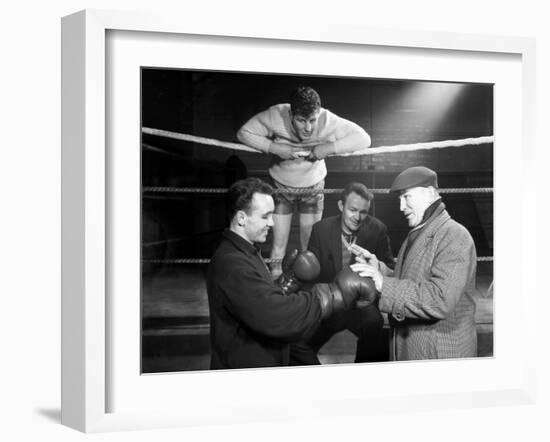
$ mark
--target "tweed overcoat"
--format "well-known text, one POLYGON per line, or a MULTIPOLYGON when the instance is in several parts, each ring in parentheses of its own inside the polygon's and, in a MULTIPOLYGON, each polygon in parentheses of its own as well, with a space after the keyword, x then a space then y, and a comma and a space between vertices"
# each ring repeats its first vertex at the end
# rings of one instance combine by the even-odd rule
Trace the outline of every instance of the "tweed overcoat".
POLYGON ((388 313, 391 328, 390 355, 391 360, 409 360, 471 357, 477 356, 477 343, 475 321, 475 306, 473 295, 475 287, 476 255, 474 241, 466 228, 452 219, 442 204, 442 209, 436 211, 419 232, 418 236, 407 251, 407 239, 402 245, 398 255, 395 271, 386 269, 379 302, 379 307, 382 312, 388 313))

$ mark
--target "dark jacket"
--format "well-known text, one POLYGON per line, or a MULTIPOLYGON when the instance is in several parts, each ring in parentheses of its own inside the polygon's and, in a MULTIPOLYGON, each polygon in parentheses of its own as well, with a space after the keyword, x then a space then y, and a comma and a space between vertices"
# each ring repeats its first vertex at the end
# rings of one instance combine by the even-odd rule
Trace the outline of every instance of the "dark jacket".
MULTIPOLYGON (((308 250, 312 251, 318 258, 321 266, 321 272, 318 282, 332 282, 335 276, 342 267, 341 214, 323 219, 313 226, 308 246, 308 250)), ((376 255, 378 259, 391 268, 395 267, 386 225, 379 220, 369 214, 362 224, 358 232, 357 237, 356 244, 368 250, 376 255)))
POLYGON ((282 366, 289 364, 289 343, 310 335, 317 327, 321 319, 321 309, 316 295, 307 292, 285 295, 273 281, 270 273, 262 259, 257 248, 230 230, 226 230, 208 268, 207 287, 210 313, 211 365, 212 369, 282 366))

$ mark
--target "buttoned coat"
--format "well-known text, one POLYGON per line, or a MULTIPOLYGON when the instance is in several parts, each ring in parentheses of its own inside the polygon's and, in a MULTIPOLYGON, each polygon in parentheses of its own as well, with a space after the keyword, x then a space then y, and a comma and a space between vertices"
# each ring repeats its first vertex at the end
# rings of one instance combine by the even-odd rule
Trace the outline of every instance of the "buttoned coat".
POLYGON ((473 357, 477 356, 477 344, 475 320, 475 305, 473 297, 475 287, 476 255, 474 241, 466 228, 452 219, 441 203, 441 208, 434 213, 407 250, 407 240, 405 240, 399 252, 394 273, 386 268, 379 304, 380 310, 389 314, 391 329, 390 356, 391 360, 408 360, 473 357))
POLYGON ((315 293, 301 291, 293 294, 285 294, 273 280, 257 248, 230 230, 223 232, 223 239, 214 254, 209 265, 207 279, 207 290, 210 314, 211 369, 222 369, 279 366, 289 365, 290 343, 307 337, 317 328, 321 320, 321 306, 315 293))

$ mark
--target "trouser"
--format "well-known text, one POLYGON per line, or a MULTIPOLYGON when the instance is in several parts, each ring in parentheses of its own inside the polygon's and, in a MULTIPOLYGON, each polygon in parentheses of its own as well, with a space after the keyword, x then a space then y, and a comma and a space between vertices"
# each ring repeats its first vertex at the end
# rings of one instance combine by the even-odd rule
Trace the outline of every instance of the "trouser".
POLYGON ((351 331, 357 338, 355 363, 388 361, 388 345, 383 328, 384 320, 377 307, 372 305, 364 308, 357 308, 335 314, 321 322, 320 326, 312 336, 306 340, 291 344, 290 349, 290 365, 320 365, 317 354, 321 347, 335 334, 346 329, 351 331))

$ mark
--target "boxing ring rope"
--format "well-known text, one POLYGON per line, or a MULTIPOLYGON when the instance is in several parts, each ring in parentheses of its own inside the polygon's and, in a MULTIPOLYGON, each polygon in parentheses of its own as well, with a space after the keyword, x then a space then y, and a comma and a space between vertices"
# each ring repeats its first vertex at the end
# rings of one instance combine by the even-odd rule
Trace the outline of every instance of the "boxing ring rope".
MULTIPOLYGON (((181 188, 177 187, 165 187, 143 186, 142 191, 146 193, 226 193, 228 189, 226 188, 203 188, 185 187, 181 188)), ((285 189, 283 190, 275 189, 275 193, 300 194, 304 193, 311 194, 323 193, 326 194, 339 194, 344 190, 339 188, 314 190, 308 189, 285 189)), ((493 188, 485 187, 480 187, 478 188, 442 188, 438 189, 439 193, 455 194, 474 193, 493 193, 493 188)), ((368 190, 375 194, 388 194, 390 190, 389 188, 374 188, 368 190)))
MULTIPOLYGON (((452 147, 460 147, 468 145, 480 145, 494 142, 494 136, 484 136, 482 137, 460 139, 408 144, 401 144, 390 146, 385 146, 371 147, 352 152, 336 155, 339 156, 354 156, 373 155, 383 153, 392 153, 443 148, 452 147)), ((191 142, 212 146, 256 153, 262 153, 257 150, 243 144, 230 142, 226 142, 215 139, 186 134, 151 128, 143 127, 142 133, 150 135, 191 142)))
MULTIPOLYGON (((445 148, 450 147, 475 146, 494 142, 494 136, 485 136, 481 137, 418 143, 371 147, 348 153, 336 155, 340 156, 356 156, 373 155, 383 153, 394 153, 445 148)), ((255 153, 263 153, 244 144, 222 141, 215 139, 158 129, 143 127, 141 132, 145 134, 201 144, 211 146, 255 153)), ((141 192, 148 193, 203 193, 218 194, 227 192, 228 188, 169 187, 155 186, 143 186, 141 192)), ((163 264, 208 264, 211 259, 190 259, 142 259, 142 263, 163 264)), ((485 187, 475 188, 448 188, 438 189, 439 193, 446 194, 485 193, 493 193, 493 188, 485 187)), ((298 194, 304 193, 313 194, 321 193, 328 194, 340 194, 344 189, 322 189, 318 190, 304 189, 287 189, 274 191, 279 193, 298 194)), ((374 194, 388 194, 390 189, 384 188, 368 189, 374 194)), ((477 257, 477 262, 492 262, 494 257, 488 256, 477 257)), ((283 259, 263 259, 267 263, 281 262, 283 259)))
MULTIPOLYGON (((160 264, 208 264, 210 261, 210 259, 178 258, 174 259, 144 259, 141 261, 145 263, 160 264)), ((491 256, 481 256, 476 258, 478 262, 491 262, 495 259, 491 256)), ((263 260, 268 264, 271 263, 275 263, 282 262, 282 259, 273 259, 267 258, 263 260)))

